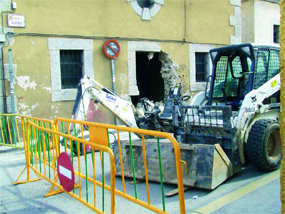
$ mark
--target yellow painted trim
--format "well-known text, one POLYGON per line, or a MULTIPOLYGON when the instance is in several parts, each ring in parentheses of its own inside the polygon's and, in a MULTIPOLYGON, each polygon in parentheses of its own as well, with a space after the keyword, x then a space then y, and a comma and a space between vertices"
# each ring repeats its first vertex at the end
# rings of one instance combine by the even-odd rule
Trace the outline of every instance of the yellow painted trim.
POLYGON ((269 183, 278 178, 279 178, 280 174, 280 170, 275 170, 277 171, 272 172, 264 177, 256 181, 250 183, 237 190, 226 195, 216 200, 211 202, 200 208, 196 210, 199 213, 207 214, 217 210, 238 199, 269 183))

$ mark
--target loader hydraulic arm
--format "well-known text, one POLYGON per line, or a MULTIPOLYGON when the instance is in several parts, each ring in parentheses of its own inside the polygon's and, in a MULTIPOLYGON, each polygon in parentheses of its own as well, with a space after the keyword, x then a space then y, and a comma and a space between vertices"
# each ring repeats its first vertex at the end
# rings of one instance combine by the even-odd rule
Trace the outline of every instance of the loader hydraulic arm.
POLYGON ((83 120, 87 120, 87 113, 90 100, 96 101, 102 104, 107 108, 127 126, 137 128, 137 126, 133 111, 131 102, 128 101, 120 97, 113 92, 99 84, 99 83, 87 76, 84 76, 80 81, 79 85, 76 100, 73 109, 72 115, 72 119, 83 120))

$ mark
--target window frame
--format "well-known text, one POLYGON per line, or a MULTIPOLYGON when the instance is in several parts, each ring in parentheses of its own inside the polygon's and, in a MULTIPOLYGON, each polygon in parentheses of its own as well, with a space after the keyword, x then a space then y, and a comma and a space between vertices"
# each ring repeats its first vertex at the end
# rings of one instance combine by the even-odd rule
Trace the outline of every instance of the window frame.
POLYGON ((189 69, 190 75, 190 90, 193 91, 201 91, 205 90, 206 85, 206 81, 204 82, 200 82, 196 81, 196 53, 206 53, 208 56, 207 60, 208 60, 208 66, 207 76, 211 74, 212 66, 212 65, 209 52, 211 49, 215 48, 215 45, 213 44, 189 44, 189 65, 190 65, 189 69))
POLYGON ((93 62, 93 40, 87 39, 70 39, 52 38, 48 38, 48 47, 50 55, 50 63, 51 85, 51 101, 53 102, 62 101, 66 101, 75 100, 77 92, 77 89, 62 89, 61 80, 60 57, 60 50, 83 50, 83 68, 82 75, 87 75, 94 79, 93 62))

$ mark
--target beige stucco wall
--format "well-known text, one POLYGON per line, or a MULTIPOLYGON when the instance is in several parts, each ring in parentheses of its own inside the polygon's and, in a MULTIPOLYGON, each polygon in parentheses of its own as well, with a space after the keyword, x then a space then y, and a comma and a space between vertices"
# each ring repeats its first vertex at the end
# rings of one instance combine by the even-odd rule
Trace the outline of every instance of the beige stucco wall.
MULTIPOLYGON (((38 117, 52 118, 59 117, 70 117, 74 101, 51 102, 51 85, 50 56, 48 48, 48 38, 55 38, 88 39, 93 41, 93 69, 95 80, 107 87, 112 88, 110 60, 103 55, 102 47, 107 38, 115 38, 119 41, 121 48, 120 56, 115 61, 115 65, 117 85, 117 91, 119 95, 129 95, 128 66, 129 62, 128 47, 128 41, 145 41, 158 42, 162 51, 168 53, 171 59, 180 66, 179 75, 184 75, 185 91, 189 91, 190 86, 189 71, 189 44, 193 43, 206 44, 214 44, 218 46, 226 45, 231 43, 231 38, 235 33, 235 27, 230 24, 230 17, 236 15, 236 9, 231 0, 221 0, 217 1, 207 0, 194 0, 182 1, 176 0, 165 1, 158 13, 149 21, 142 20, 127 1, 107 0, 94 1, 64 0, 60 1, 48 0, 39 0, 35 1, 23 0, 17 2, 17 8, 14 13, 24 15, 26 20, 26 28, 12 28, 15 34, 10 45, 4 48, 5 63, 8 63, 7 49, 12 49, 13 55, 13 62, 17 67, 15 91, 17 99, 17 109, 20 114, 26 114, 38 117)), ((114 122, 113 116, 104 112, 103 122, 114 122)), ((4 25, 6 22, 6 17, 4 12, 4 25)))
POLYGON ((130 4, 126 1, 118 1, 114 0, 104 1, 84 1, 72 0, 64 1, 42 0, 32 1, 25 0, 17 2, 16 13, 25 15, 27 26, 25 29, 16 29, 15 32, 24 33, 42 33, 70 35, 119 37, 134 38, 143 38, 175 40, 183 40, 185 33, 187 41, 196 42, 208 42, 210 34, 212 43, 218 43, 223 44, 229 41, 229 34, 233 34, 233 27, 229 27, 229 15, 234 15, 234 7, 229 4, 229 0, 210 1, 208 0, 201 1, 193 0, 189 0, 185 2, 186 12, 186 16, 184 13, 184 2, 177 0, 166 1, 157 14, 151 21, 142 21, 140 17, 134 12, 130 4), (185 20, 186 22, 186 34, 185 31, 185 20))

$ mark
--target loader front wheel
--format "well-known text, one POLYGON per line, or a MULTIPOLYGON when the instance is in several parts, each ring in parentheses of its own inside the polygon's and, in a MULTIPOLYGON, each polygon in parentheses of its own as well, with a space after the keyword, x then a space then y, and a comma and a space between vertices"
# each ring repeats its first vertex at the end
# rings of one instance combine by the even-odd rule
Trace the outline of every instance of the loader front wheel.
POLYGON ((249 161, 256 167, 264 171, 272 171, 278 168, 280 165, 282 157, 282 148, 280 132, 280 124, 274 121, 266 119, 262 119, 255 122, 250 131, 249 134, 248 140, 246 144, 246 150, 248 157, 249 161))

